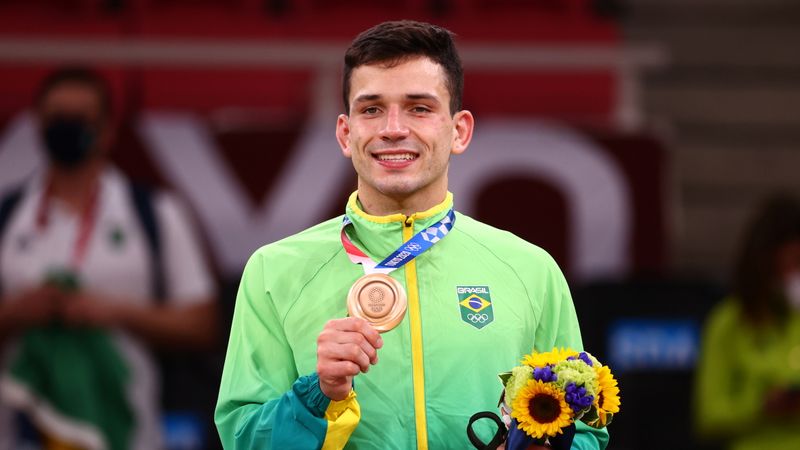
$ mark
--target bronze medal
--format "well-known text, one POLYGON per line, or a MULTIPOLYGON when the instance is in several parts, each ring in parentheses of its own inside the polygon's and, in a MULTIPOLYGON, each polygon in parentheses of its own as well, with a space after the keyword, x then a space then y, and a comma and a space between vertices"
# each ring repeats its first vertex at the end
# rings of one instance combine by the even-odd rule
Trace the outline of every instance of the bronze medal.
POLYGON ((349 316, 362 318, 372 325, 377 331, 382 332, 390 330, 399 324, 402 320, 407 308, 407 298, 403 286, 396 280, 388 275, 379 273, 374 273, 360 277, 353 285, 348 293, 347 302, 349 316))

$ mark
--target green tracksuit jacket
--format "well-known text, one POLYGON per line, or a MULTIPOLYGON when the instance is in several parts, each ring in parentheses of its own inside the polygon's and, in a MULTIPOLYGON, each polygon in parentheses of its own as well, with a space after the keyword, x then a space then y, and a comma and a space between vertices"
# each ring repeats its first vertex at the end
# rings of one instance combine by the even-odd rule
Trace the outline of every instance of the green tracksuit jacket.
MULTIPOLYGON (((384 333, 378 363, 354 379, 354 392, 345 400, 332 402, 320 391, 316 371, 316 339, 328 319, 347 317, 346 298, 349 288, 365 272, 349 260, 340 241, 341 216, 257 250, 246 265, 238 293, 215 418, 225 449, 470 449, 465 430, 470 415, 480 411, 496 411, 501 389, 497 374, 518 365, 522 356, 534 349, 547 352, 555 346, 583 349, 578 323, 566 281, 553 259, 545 251, 510 234, 457 213, 453 231, 426 252, 391 274, 407 288, 408 312, 398 327, 384 333), (481 287, 477 301, 469 302, 469 287, 481 287)), ((440 220, 452 206, 452 195, 435 208, 411 215, 371 216, 361 210, 354 192, 346 208, 353 225, 347 229, 351 241, 377 262, 383 259, 413 235, 440 220)), ((580 425, 572 449, 604 449, 609 434, 580 425)), ((493 433, 485 427, 485 442, 493 433)))

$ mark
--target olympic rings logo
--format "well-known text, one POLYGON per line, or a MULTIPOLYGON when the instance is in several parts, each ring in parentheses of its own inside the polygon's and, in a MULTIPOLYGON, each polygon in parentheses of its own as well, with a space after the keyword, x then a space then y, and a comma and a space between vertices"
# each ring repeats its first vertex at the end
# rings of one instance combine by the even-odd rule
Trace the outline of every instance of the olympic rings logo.
POLYGON ((412 243, 407 244, 405 248, 407 251, 416 252, 421 250, 422 248, 419 244, 415 243, 412 242, 412 243))
POLYGON ((489 316, 487 314, 483 313, 479 314, 474 314, 471 313, 467 314, 467 319, 471 321, 473 323, 483 323, 489 320, 489 316))

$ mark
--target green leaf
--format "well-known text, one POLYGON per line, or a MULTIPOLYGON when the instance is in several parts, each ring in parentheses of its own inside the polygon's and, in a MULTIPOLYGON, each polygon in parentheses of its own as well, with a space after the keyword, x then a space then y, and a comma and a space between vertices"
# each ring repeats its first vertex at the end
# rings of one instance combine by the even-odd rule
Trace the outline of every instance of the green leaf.
POLYGON ((511 371, 507 371, 509 372, 505 372, 498 374, 498 376, 501 382, 504 387, 507 385, 508 381, 511 377, 512 373, 511 371))

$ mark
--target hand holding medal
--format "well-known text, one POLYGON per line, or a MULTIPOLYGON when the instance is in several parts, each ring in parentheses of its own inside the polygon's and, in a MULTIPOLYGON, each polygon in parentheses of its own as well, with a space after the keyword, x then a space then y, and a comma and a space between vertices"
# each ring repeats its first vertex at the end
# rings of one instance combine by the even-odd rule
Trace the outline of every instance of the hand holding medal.
POLYGON ((317 340, 317 371, 321 390, 330 399, 336 401, 345 399, 349 394, 352 388, 352 378, 360 373, 368 371, 370 366, 378 362, 377 350, 384 344, 378 332, 364 320, 352 317, 329 320, 325 325, 317 340))

